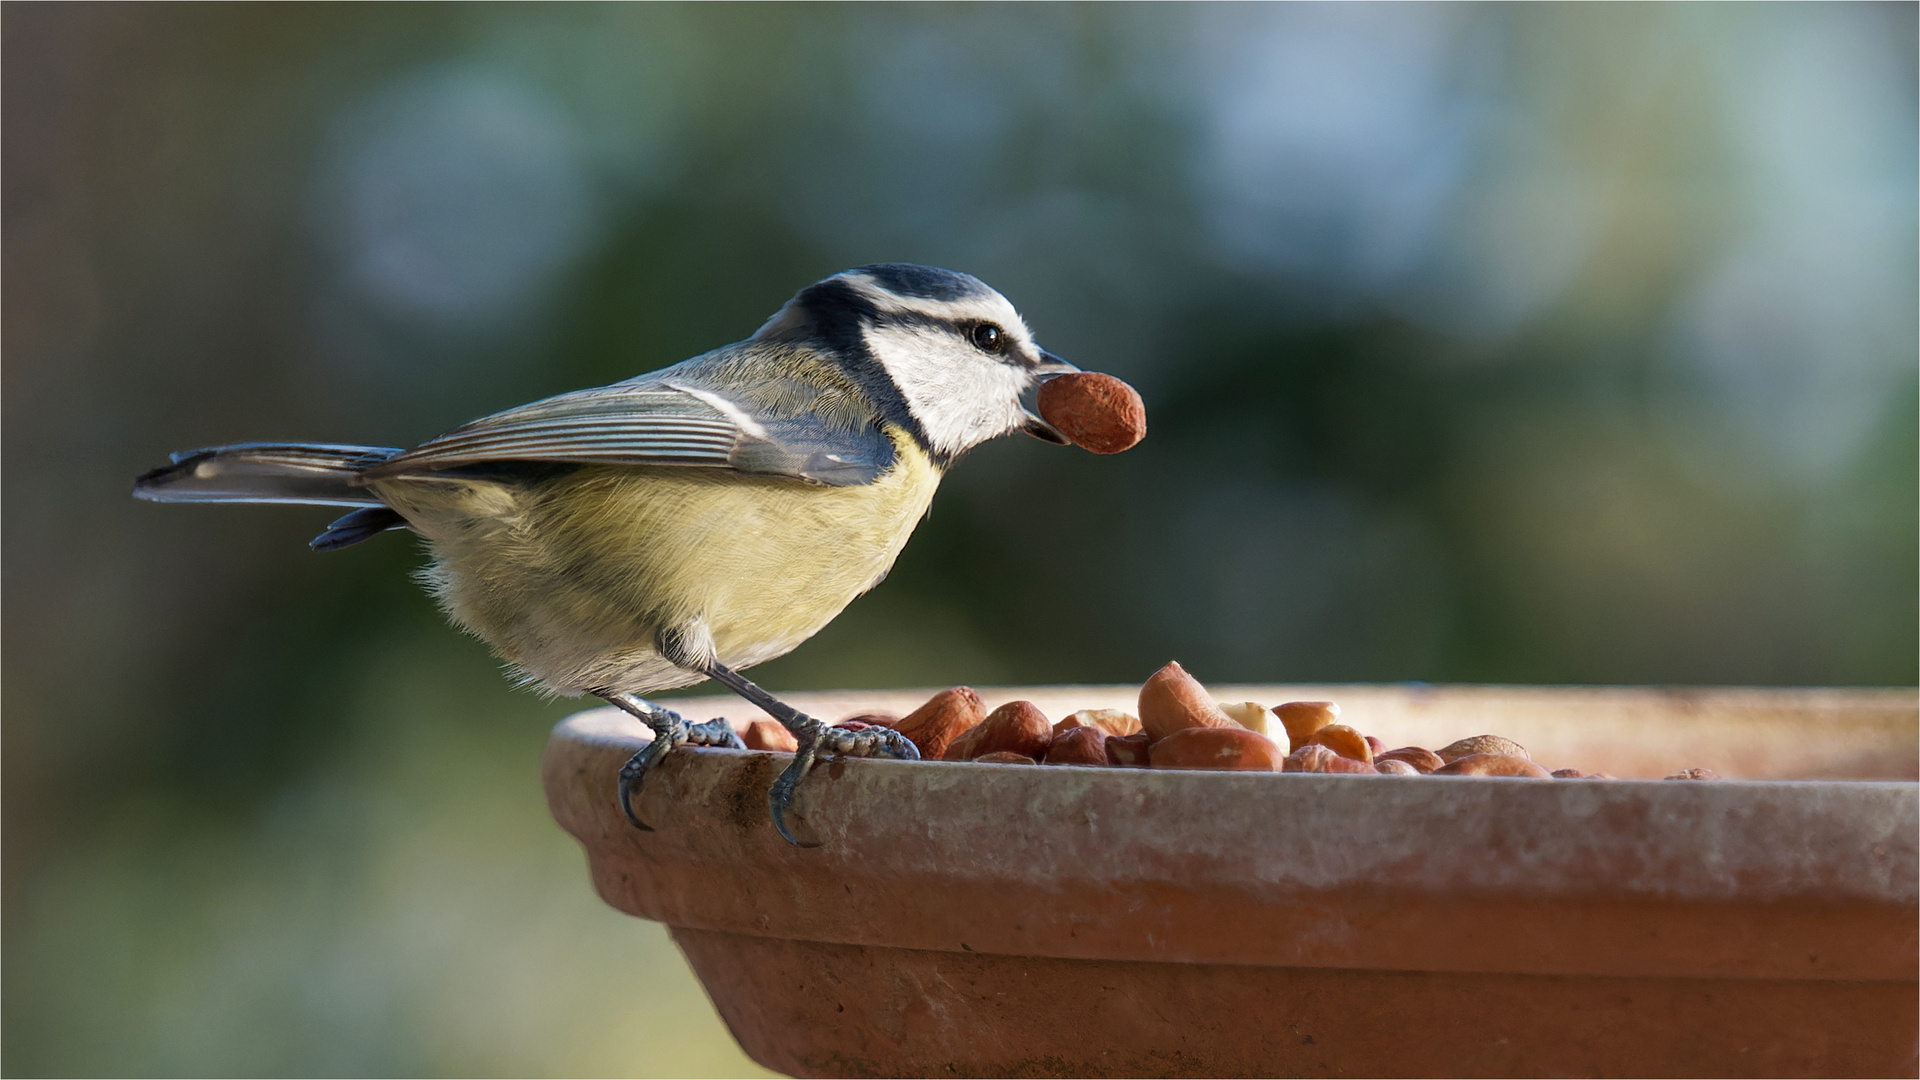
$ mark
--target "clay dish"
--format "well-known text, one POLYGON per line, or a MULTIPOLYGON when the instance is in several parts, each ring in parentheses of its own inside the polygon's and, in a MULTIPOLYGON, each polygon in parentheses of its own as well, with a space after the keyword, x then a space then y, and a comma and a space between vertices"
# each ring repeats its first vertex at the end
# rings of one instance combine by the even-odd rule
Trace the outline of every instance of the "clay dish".
MULTIPOLYGON (((1588 781, 1014 767, 945 762, 839 761, 822 766, 802 788, 793 820, 815 849, 789 848, 768 825, 765 791, 787 758, 765 751, 702 750, 672 754, 649 779, 638 808, 657 832, 634 831, 613 803, 616 772, 647 732, 613 709, 576 714, 556 727, 543 764, 553 816, 585 846, 595 888, 616 909, 667 923, 737 1040, 762 1065, 792 1075, 1914 1075, 1920 1018, 1920 791, 1914 692, 1321 687, 1217 687, 1224 701, 1338 700, 1343 721, 1392 745, 1436 746, 1486 730, 1518 739, 1541 764, 1648 778, 1695 765, 1745 779, 1588 781)), ((988 707, 1026 697, 1050 715, 1126 705, 1131 687, 983 689, 988 707)), ((931 692, 793 696, 815 715, 910 711, 931 692)), ((730 698, 680 703, 688 717, 763 718, 730 698)))

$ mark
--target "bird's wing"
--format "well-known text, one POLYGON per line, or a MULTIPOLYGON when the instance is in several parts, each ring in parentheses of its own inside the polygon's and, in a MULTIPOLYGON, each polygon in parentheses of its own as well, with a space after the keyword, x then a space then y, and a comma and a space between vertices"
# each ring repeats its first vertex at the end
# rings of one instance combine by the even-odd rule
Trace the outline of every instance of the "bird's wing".
POLYGON ((893 443, 874 423, 848 423, 844 411, 795 408, 791 401, 778 410, 742 403, 695 378, 650 378, 557 396, 470 422, 363 472, 364 478, 424 477, 461 467, 517 462, 706 467, 760 475, 785 476, 823 485, 848 486, 871 482, 895 462, 893 443))

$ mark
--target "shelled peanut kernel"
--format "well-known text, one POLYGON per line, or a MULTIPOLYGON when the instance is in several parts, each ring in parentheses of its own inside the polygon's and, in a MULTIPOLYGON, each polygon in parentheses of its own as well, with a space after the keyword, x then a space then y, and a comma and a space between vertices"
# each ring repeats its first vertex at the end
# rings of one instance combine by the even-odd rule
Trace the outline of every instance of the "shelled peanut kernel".
MULTIPOLYGON (((892 727, 913 742, 924 758, 956 762, 1039 763, 1088 767, 1303 772, 1339 775, 1591 779, 1614 779, 1610 775, 1569 768, 1549 771, 1515 740, 1492 734, 1469 736, 1432 751, 1416 745, 1387 749, 1381 740, 1339 720, 1341 707, 1332 701, 1290 701, 1269 708, 1258 702, 1219 702, 1177 662, 1170 662, 1148 679, 1139 692, 1138 715, 1120 709, 1082 709, 1052 724, 1033 702, 1011 701, 988 712, 977 693, 963 686, 943 691, 902 719, 883 713, 859 714, 841 722, 842 726, 892 727), (1271 722, 1276 716, 1288 739, 1284 748, 1276 742, 1271 722)), ((762 721, 749 725, 744 735, 749 748, 792 751, 794 738, 777 724, 762 721)), ((1667 780, 1714 780, 1720 775, 1709 769, 1696 768, 1673 773, 1667 780)))

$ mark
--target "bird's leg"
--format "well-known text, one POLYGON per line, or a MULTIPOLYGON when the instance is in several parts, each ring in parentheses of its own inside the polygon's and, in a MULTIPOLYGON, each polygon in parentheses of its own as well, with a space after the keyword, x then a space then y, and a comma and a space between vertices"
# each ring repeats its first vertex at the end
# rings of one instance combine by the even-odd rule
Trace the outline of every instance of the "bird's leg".
POLYGON ((788 705, 729 668, 709 659, 700 670, 763 710, 795 735, 798 745, 793 761, 776 779, 768 794, 772 822, 782 837, 795 846, 804 846, 791 833, 785 819, 799 781, 804 777, 822 752, 851 756, 918 759, 920 755, 914 744, 894 730, 875 726, 857 731, 830 727, 788 705))
POLYGON ((631 757, 619 774, 618 799, 623 813, 632 825, 644 831, 654 831, 640 820, 633 808, 633 799, 639 792, 647 771, 669 752, 681 745, 716 746, 744 749, 744 743, 724 718, 716 718, 703 723, 689 725, 675 712, 657 706, 634 694, 616 691, 595 691, 596 695, 636 717, 651 728, 654 734, 652 741, 631 757))

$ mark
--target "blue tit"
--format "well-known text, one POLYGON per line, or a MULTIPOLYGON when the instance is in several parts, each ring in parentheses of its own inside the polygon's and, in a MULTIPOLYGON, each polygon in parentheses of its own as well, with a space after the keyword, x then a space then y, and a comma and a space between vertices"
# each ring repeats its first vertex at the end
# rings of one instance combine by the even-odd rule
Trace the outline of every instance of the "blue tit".
POLYGON ((712 678, 774 717, 797 737, 798 753, 769 791, 772 820, 784 839, 796 842, 785 818, 797 785, 820 753, 916 758, 914 745, 890 729, 843 732, 789 707, 739 673, 797 648, 885 576, 925 512, 946 469, 973 446, 1015 430, 1062 443, 1066 441, 1021 401, 1040 380, 1077 369, 1040 348, 1009 301, 971 275, 910 264, 880 264, 849 270, 805 287, 749 338, 649 374, 524 405, 465 424, 412 449, 300 443, 243 443, 184 452, 136 480, 135 497, 160 502, 310 503, 354 507, 311 542, 315 550, 332 551, 402 527, 424 538, 433 562, 422 578, 452 622, 487 643, 523 681, 562 696, 597 695, 650 725, 656 736, 620 773, 620 808, 642 830, 632 804, 648 768, 680 744, 741 745, 725 720, 693 725, 644 696, 712 678))

